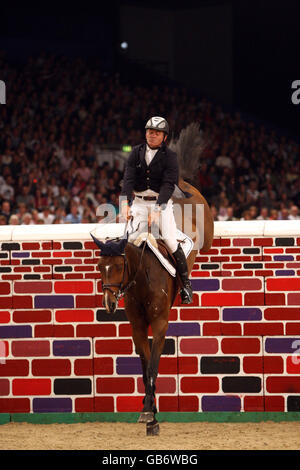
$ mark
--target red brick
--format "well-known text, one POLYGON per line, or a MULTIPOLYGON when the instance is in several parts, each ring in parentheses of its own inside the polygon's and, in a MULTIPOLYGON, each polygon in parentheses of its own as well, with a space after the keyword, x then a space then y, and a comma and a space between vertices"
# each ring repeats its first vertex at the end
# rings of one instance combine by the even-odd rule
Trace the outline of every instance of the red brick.
POLYGON ((231 240, 230 238, 224 239, 226 238, 221 238, 220 241, 220 246, 230 246, 231 244, 231 240))
POLYGON ((274 247, 272 248, 265 248, 263 249, 263 253, 270 254, 275 254, 284 253, 283 248, 274 247))
POLYGON ((194 374, 198 373, 199 367, 199 360, 196 356, 192 357, 188 356, 189 357, 178 357, 178 373, 181 374, 194 374))
POLYGON ((286 359, 287 373, 290 374, 300 374, 300 356, 299 356, 293 355, 295 356, 288 356, 286 359))
POLYGON ((76 398, 75 401, 75 412, 94 412, 94 398, 84 397, 80 398, 76 398))
POLYGON ((224 263, 222 266, 223 269, 232 269, 230 270, 237 269, 242 269, 242 264, 240 263, 224 263))
POLYGON ((32 376, 66 376, 71 375, 71 363, 69 359, 34 359, 32 362, 32 376))
POLYGON ((245 373, 250 374, 256 374, 263 373, 263 357, 261 356, 245 356, 243 359, 243 369, 245 373))
MULTIPOLYGON (((10 389, 10 384, 8 379, 0 379, 0 396, 5 396, 9 395, 10 389)), ((0 362, 0 366, 1 368, 1 364, 0 362)))
POLYGON ((21 340, 19 341, 12 341, 12 355, 16 357, 33 357, 50 356, 50 342, 43 340, 21 340))
POLYGON ((205 336, 220 336, 222 335, 221 330, 221 322, 207 322, 203 324, 202 331, 202 335, 205 336))
POLYGON ((219 381, 218 377, 183 377, 181 380, 181 389, 182 393, 217 393, 219 390, 219 381))
POLYGON ((57 322, 61 323, 66 322, 93 322, 94 318, 94 311, 90 309, 81 309, 83 310, 75 309, 66 309, 62 310, 56 310, 55 314, 55 318, 57 322))
POLYGON ((110 396, 105 396, 107 397, 95 397, 94 402, 94 411, 97 412, 113 412, 115 411, 114 406, 114 398, 110 396))
POLYGON ((116 398, 116 411, 119 412, 138 412, 142 411, 143 405, 143 396, 121 396, 116 398))
POLYGON ((295 335, 300 335, 300 322, 295 323, 289 322, 287 322, 286 325, 286 330, 285 334, 288 335, 292 335, 297 334, 295 335))
POLYGON ((133 350, 133 344, 131 339, 113 339, 109 340, 108 339, 104 340, 96 340, 95 343, 95 350, 96 354, 107 354, 111 355, 126 354, 132 354, 133 350))
POLYGON ((266 277, 269 276, 273 276, 273 274, 274 274, 272 270, 266 270, 268 269, 263 270, 263 269, 261 270, 255 270, 254 273, 256 276, 266 277))
POLYGON ((215 338, 183 338, 180 342, 180 351, 184 354, 214 354, 218 352, 218 340, 215 338))
POLYGON ((280 374, 284 372, 284 365, 283 358, 279 356, 264 356, 263 359, 263 370, 264 374, 271 374, 278 373, 280 374))
POLYGON ((194 412, 192 411, 198 412, 199 410, 199 400, 197 396, 179 396, 178 411, 183 412, 194 412))
POLYGON ((13 297, 11 296, 3 296, 5 297, 0 296, 0 309, 9 309, 13 308, 13 297))
POLYGON ((280 396, 266 396, 264 397, 265 405, 265 410, 263 411, 270 412, 284 412, 285 410, 285 401, 284 397, 280 396))
POLYGON ((0 281, 0 295, 9 295, 11 292, 11 287, 10 283, 6 281, 5 282, 1 281, 3 282, 0 281))
POLYGON ((204 293, 201 297, 201 305, 204 306, 234 306, 243 305, 242 294, 240 293, 204 293))
POLYGON ((24 360, 5 359, 5 363, 0 363, 0 376, 3 377, 26 376, 29 374, 29 361, 24 359, 24 360))
POLYGON ((170 375, 172 374, 176 375, 178 372, 178 358, 176 357, 161 357, 160 360, 158 373, 163 375, 166 374, 170 375))
POLYGON ((191 277, 196 278, 206 277, 210 277, 211 273, 208 271, 192 271, 191 273, 191 277))
POLYGON ((82 263, 82 259, 70 258, 68 258, 64 260, 64 263, 67 265, 81 265, 82 263))
POLYGON ((239 254, 241 253, 241 249, 239 248, 222 248, 220 251, 221 254, 239 254))
MULTIPOLYGON (((17 295, 19 296, 14 296, 13 295, 11 304, 12 302, 11 308, 16 309, 22 309, 27 308, 32 309, 33 307, 33 297, 31 296, 17 295)), ((1 302, 0 304, 0 309, 1 307, 1 302)))
POLYGON ((249 293, 245 293, 244 296, 244 305, 247 306, 256 305, 254 306, 264 305, 265 303, 265 296, 264 292, 251 292, 249 293))
POLYGON ((13 379, 12 384, 12 391, 13 395, 17 395, 28 396, 32 395, 37 396, 45 396, 51 394, 51 379, 39 379, 25 378, 23 379, 13 379))
POLYGON ((50 324, 46 324, 48 325, 36 325, 34 328, 34 337, 37 338, 45 338, 49 337, 49 338, 54 336, 54 325, 50 324))
POLYGON ((218 320, 220 317, 220 313, 218 308, 190 308, 186 307, 188 308, 181 308, 180 311, 180 319, 185 321, 196 320, 200 321, 201 320, 218 320))
POLYGON ((59 249, 58 250, 62 248, 62 244, 61 242, 53 241, 52 247, 52 251, 53 250, 59 249))
POLYGON ((242 335, 242 327, 240 323, 222 322, 221 325, 221 335, 224 336, 230 335, 233 336, 237 336, 242 335))
POLYGON ((129 377, 111 377, 109 378, 103 377, 96 379, 96 393, 104 394, 111 393, 121 394, 132 393, 134 392, 135 385, 134 384, 134 379, 129 377))
POLYGON ((159 411, 162 412, 175 412, 179 411, 178 402, 178 396, 172 396, 174 395, 170 396, 160 396, 158 401, 159 405, 159 411))
POLYGON ((272 246, 273 244, 273 238, 266 238, 262 237, 264 238, 254 238, 253 243, 254 246, 272 246))
POLYGON ((66 293, 81 294, 93 294, 94 292, 94 282, 92 281, 77 281, 72 282, 64 281, 55 281, 54 284, 54 289, 55 293, 60 294, 66 293))
POLYGON ((282 262, 278 263, 280 262, 272 262, 268 263, 265 263, 265 268, 279 269, 283 269, 284 267, 284 263, 282 262))
POLYGON ((232 279, 223 279, 222 282, 222 289, 225 290, 235 291, 244 290, 260 290, 262 287, 262 283, 260 279, 251 279, 253 278, 247 279, 243 278, 241 279, 236 278, 232 279))
POLYGON ((279 277, 281 278, 270 278, 266 279, 266 289, 269 291, 300 291, 300 279, 298 278, 289 277, 285 278, 283 277, 279 277))
POLYGON ((55 258, 60 257, 64 258, 71 257, 73 256, 73 252, 71 251, 54 251, 53 250, 52 255, 55 258))
POLYGON ((41 310, 35 309, 33 310, 15 310, 13 313, 13 321, 16 323, 46 323, 51 321, 52 319, 52 314, 51 310, 41 310))
MULTIPOLYGON (((300 305, 300 292, 298 293, 288 293, 287 296, 287 304, 290 305, 300 305)), ((299 280, 300 282, 300 277, 299 280)))
POLYGON ((300 392, 300 377, 290 376, 276 376, 274 377, 270 376, 272 377, 267 377, 266 382, 266 388, 268 393, 291 393, 291 394, 300 392))
POLYGON ((252 256, 241 255, 232 255, 231 260, 233 262, 238 262, 236 261, 245 262, 252 261, 254 260, 250 257, 252 256))
POLYGON ((94 359, 94 375, 112 375, 114 371, 114 363, 112 358, 110 357, 99 357, 95 358, 94 359))
POLYGON ((43 251, 39 251, 35 252, 32 252, 31 255, 32 258, 50 258, 51 256, 51 252, 43 251))
POLYGON ((31 280, 30 282, 26 281, 22 282, 23 281, 18 281, 14 283, 14 292, 17 294, 29 293, 33 294, 42 293, 52 293, 52 282, 40 281, 35 281, 31 280))
POLYGON ((76 303, 76 308, 95 308, 99 305, 100 307, 102 297, 99 298, 99 302, 97 302, 97 297, 99 296, 91 295, 86 296, 84 295, 79 295, 75 297, 76 303))
POLYGON ((74 362, 74 371, 75 375, 83 376, 94 375, 93 360, 94 359, 76 359, 74 362))
POLYGON ((286 248, 285 251, 286 254, 296 253, 300 253, 300 248, 286 248))
POLYGON ((10 312, 8 311, 0 311, 0 324, 2 324, 9 323, 10 321, 10 312))
POLYGON ((260 340, 257 338, 236 338, 221 338, 221 349, 224 354, 258 354, 261 349, 260 340))
POLYGON ((130 324, 128 323, 121 323, 119 326, 119 334, 117 335, 125 337, 132 336, 132 328, 130 324))
POLYGON ((210 261, 214 263, 215 262, 226 262, 230 261, 230 257, 228 256, 211 256, 211 257, 210 261))
POLYGON ((1 398, 0 401, 0 412, 3 413, 26 413, 30 412, 30 399, 28 398, 1 398))
POLYGON ((234 271, 233 273, 234 277, 238 277, 243 276, 245 277, 254 276, 254 275, 253 271, 247 270, 237 270, 239 271, 234 271))
POLYGON ((63 260, 61 259, 54 258, 56 259, 54 259, 42 258, 42 265, 61 265, 63 264, 63 260))
POLYGON ((111 337, 116 336, 116 326, 113 324, 107 324, 101 323, 103 324, 91 324, 77 325, 76 328, 76 337, 82 337, 86 336, 91 337, 111 337))
POLYGON ((71 324, 64 324, 62 325, 53 325, 53 336, 56 337, 74 337, 74 326, 71 324))
POLYGON ((286 301, 285 300, 285 295, 284 293, 280 294, 282 293, 275 294, 265 293, 265 305, 285 305, 286 301))
POLYGON ((233 239, 233 246, 246 246, 248 247, 252 245, 252 240, 249 238, 240 238, 236 239, 233 239))
POLYGON ((283 323, 256 322, 252 322, 250 323, 244 323, 244 335, 251 336, 264 336, 279 335, 283 335, 284 333, 284 327, 283 323))
POLYGON ((244 411, 247 412, 263 412, 264 410, 264 397, 262 396, 245 396, 244 399, 244 411))
POLYGON ((40 250, 40 243, 38 242, 22 242, 22 250, 40 250))

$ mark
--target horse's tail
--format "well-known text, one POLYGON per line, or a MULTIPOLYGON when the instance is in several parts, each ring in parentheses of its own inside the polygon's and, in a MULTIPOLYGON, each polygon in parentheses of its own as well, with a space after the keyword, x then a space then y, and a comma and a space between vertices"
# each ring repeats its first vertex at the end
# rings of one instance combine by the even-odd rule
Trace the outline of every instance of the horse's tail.
POLYGON ((180 135, 176 141, 173 137, 171 140, 169 146, 177 155, 179 167, 179 180, 183 180, 191 184, 196 187, 198 186, 197 176, 201 161, 201 156, 205 146, 204 140, 200 133, 199 124, 194 121, 185 128, 181 130, 180 135))

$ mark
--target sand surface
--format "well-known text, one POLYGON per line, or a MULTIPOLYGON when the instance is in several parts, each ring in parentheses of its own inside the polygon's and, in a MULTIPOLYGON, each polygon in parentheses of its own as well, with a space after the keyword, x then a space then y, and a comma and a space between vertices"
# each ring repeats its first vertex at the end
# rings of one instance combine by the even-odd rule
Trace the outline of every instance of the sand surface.
POLYGON ((160 436, 146 436, 146 425, 135 423, 100 423, 50 424, 12 423, 0 425, 0 450, 300 450, 300 421, 294 422, 230 423, 213 423, 209 422, 189 423, 172 423, 164 422, 160 423, 160 436))

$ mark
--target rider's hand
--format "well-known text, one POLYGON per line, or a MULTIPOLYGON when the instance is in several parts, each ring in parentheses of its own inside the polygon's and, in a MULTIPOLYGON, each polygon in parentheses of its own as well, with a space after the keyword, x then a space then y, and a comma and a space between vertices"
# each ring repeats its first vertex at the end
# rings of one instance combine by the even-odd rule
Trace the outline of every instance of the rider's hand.
POLYGON ((121 206, 121 215, 126 221, 130 219, 130 208, 127 202, 128 201, 124 201, 121 206))
POLYGON ((149 214, 148 223, 150 227, 152 223, 159 226, 159 220, 161 211, 159 207, 160 206, 156 206, 156 208, 151 210, 149 214))

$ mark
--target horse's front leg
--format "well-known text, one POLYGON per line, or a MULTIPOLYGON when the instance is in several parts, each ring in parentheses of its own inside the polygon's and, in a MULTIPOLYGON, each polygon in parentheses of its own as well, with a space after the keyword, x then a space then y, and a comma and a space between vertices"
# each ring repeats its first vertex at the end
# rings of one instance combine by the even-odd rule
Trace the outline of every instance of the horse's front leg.
POLYGON ((145 395, 144 402, 144 407, 140 417, 139 422, 150 422, 155 421, 155 414, 157 413, 157 409, 155 403, 155 399, 156 381, 158 373, 159 363, 160 359, 163 349, 165 341, 165 335, 167 330, 168 324, 162 320, 152 322, 153 339, 152 343, 150 359, 148 362, 146 373, 145 395))

